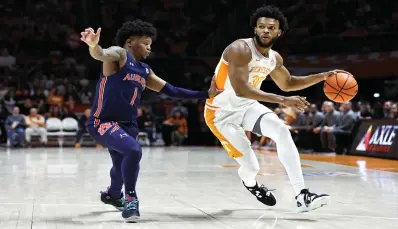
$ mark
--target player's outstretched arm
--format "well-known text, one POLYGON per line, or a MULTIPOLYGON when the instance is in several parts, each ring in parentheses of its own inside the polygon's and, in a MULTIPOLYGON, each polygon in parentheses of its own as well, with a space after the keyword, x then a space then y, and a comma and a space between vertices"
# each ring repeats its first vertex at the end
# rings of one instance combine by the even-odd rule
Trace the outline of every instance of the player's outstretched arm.
POLYGON ((146 82, 146 86, 150 89, 157 92, 163 93, 171 97, 185 99, 204 99, 211 98, 215 96, 221 92, 217 90, 215 86, 215 81, 213 76, 213 78, 210 88, 207 92, 199 91, 195 91, 182 88, 176 87, 168 83, 159 77, 151 70, 147 80, 146 82))
POLYGON ((325 80, 330 76, 336 74, 336 71, 340 71, 342 70, 337 70, 326 72, 315 74, 304 76, 295 76, 291 75, 283 63, 283 59, 279 53, 276 53, 277 65, 276 67, 270 74, 271 77, 281 90, 286 91, 295 91, 299 90, 304 89, 325 80))
POLYGON ((96 34, 92 28, 88 28, 83 32, 81 32, 81 40, 85 42, 89 47, 90 55, 95 59, 103 62, 107 62, 124 61, 126 58, 126 50, 121 47, 117 46, 113 46, 106 49, 104 49, 98 45, 100 36, 101 28, 98 28, 96 34))
POLYGON ((292 107, 302 112, 309 104, 303 97, 295 96, 290 97, 286 97, 270 93, 264 92, 251 86, 248 81, 249 75, 249 70, 248 65, 252 58, 250 49, 248 45, 243 41, 238 40, 234 42, 229 46, 227 50, 228 72, 231 84, 237 96, 250 99, 266 102, 282 104, 286 106, 292 107))

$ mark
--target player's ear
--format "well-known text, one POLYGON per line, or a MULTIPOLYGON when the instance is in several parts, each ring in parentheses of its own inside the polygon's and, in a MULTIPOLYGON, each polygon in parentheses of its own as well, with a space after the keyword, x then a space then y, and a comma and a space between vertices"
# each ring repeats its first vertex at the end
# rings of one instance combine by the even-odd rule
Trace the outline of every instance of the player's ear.
POLYGON ((279 28, 278 37, 280 37, 282 32, 281 31, 279 28))
POLYGON ((131 49, 132 44, 131 43, 131 39, 128 39, 127 38, 126 43, 129 49, 130 47, 131 49))

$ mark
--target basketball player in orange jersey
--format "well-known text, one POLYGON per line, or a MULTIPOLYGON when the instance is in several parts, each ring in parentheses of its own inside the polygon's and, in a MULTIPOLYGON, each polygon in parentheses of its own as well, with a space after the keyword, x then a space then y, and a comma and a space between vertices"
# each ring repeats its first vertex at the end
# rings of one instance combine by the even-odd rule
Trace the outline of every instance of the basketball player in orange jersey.
POLYGON ((329 202, 329 196, 324 194, 320 195, 309 192, 304 183, 298 151, 293 141, 288 128, 270 109, 262 105, 258 101, 281 104, 302 111, 309 105, 305 98, 298 96, 286 97, 261 91, 259 87, 268 74, 282 91, 294 91, 304 89, 322 81, 337 72, 333 71, 305 76, 292 76, 283 64, 283 60, 279 53, 270 48, 288 27, 287 20, 277 7, 265 6, 256 10, 251 19, 251 25, 254 30, 254 38, 236 40, 225 49, 215 71, 217 88, 224 91, 215 97, 206 100, 205 113, 205 121, 213 133, 220 141, 227 153, 240 164, 238 173, 245 187, 261 202, 267 205, 272 206, 276 204, 276 199, 273 193, 263 185, 259 186, 256 180, 256 176, 259 171, 259 163, 251 147, 250 142, 244 132, 249 131, 273 139, 276 143, 278 156, 286 170, 296 195, 298 212, 309 211, 321 207, 329 202))

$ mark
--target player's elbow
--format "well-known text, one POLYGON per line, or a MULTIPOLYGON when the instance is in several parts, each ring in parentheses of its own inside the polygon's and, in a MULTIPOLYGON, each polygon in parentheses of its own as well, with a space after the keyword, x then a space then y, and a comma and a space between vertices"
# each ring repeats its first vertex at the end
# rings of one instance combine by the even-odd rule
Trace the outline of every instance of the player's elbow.
POLYGON ((279 85, 278 85, 281 90, 285 92, 295 91, 294 90, 294 88, 290 85, 288 83, 284 83, 279 85))

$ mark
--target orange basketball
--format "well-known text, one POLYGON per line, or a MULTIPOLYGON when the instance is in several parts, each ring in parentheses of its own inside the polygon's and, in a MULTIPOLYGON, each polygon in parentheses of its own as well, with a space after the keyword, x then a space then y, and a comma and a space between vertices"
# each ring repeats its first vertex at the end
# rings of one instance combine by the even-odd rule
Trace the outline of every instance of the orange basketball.
POLYGON ((328 77, 324 84, 324 85, 323 89, 326 96, 331 100, 337 103, 342 103, 347 102, 349 101, 355 97, 358 91, 358 86, 357 82, 351 73, 345 72, 338 72, 338 73, 332 76, 328 77))

